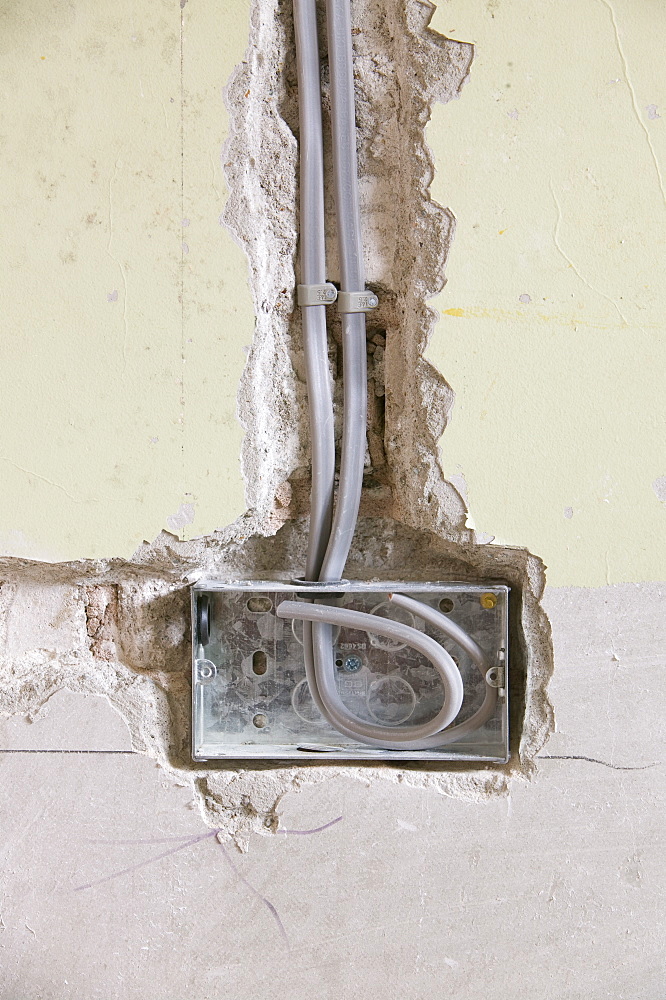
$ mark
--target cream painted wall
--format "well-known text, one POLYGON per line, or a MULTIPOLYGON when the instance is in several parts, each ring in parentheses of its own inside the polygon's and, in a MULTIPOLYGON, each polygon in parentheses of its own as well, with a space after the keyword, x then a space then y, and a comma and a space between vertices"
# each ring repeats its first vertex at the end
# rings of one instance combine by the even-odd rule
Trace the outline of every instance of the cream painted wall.
MULTIPOLYGON (((29 2, 4 4, 1 29, 3 110, 0 198, 3 202, 2 387, 0 546, 5 554, 55 559, 129 554, 165 526, 188 538, 229 522, 243 510, 235 393, 253 323, 244 256, 218 222, 225 193, 219 155, 226 121, 220 90, 246 47, 247 0, 219 5, 153 1, 144 5, 29 2)), ((443 315, 429 353, 457 393, 452 422, 441 443, 446 474, 465 476, 474 524, 500 541, 528 546, 547 560, 551 584, 596 584, 663 577, 665 511, 651 484, 666 474, 663 416, 664 183, 659 169, 666 155, 666 92, 661 44, 666 31, 666 7, 648 0, 581 0, 535 4, 526 0, 449 0, 436 10, 433 27, 477 46, 471 76, 458 102, 435 109, 428 136, 438 162, 433 196, 451 207, 458 220, 445 290, 434 303, 443 315)))
POLYGON ((441 442, 445 474, 465 476, 474 525, 502 542, 525 545, 546 559, 549 583, 589 585, 663 578, 666 553, 666 506, 653 483, 666 474, 664 405, 666 266, 665 254, 666 86, 663 45, 666 34, 666 6, 649 0, 571 0, 535 3, 531 0, 451 0, 439 6, 432 27, 476 45, 470 78, 458 101, 435 110, 428 135, 438 163, 432 195, 451 208, 459 221, 448 267, 448 285, 434 303, 443 315, 428 355, 457 392, 451 423, 441 442))
POLYGON ((235 417, 235 392, 254 323, 243 254, 219 222, 225 194, 220 158, 226 118, 220 92, 234 65, 242 58, 248 31, 248 4, 234 0, 232 17, 223 5, 190 5, 154 0, 146 4, 30 1, 4 3, 0 22, 2 91, 0 198, 2 205, 2 388, 0 544, 3 553, 54 560, 131 554, 137 544, 169 526, 201 535, 229 522, 243 510, 243 488, 239 467, 241 429, 235 417))

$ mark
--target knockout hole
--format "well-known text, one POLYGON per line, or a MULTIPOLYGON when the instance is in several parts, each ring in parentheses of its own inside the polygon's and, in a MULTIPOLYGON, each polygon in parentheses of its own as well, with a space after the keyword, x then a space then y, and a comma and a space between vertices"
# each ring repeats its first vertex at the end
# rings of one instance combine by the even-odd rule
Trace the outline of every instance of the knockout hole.
POLYGON ((252 670, 257 675, 262 675, 266 673, 267 669, 267 660, 266 653, 262 650, 257 650, 253 653, 252 660, 252 670))
POLYGON ((254 597, 249 599, 246 604, 247 609, 252 613, 265 613, 271 611, 273 605, 271 600, 266 597, 254 597))
POLYGON ((450 613, 453 609, 454 605, 453 601, 449 598, 442 598, 439 603, 439 610, 446 614, 450 613))

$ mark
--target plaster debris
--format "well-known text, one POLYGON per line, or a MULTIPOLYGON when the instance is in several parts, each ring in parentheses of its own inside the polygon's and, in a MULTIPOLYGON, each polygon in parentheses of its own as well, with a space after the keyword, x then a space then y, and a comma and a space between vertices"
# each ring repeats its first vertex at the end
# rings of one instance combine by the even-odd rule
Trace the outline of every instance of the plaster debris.
POLYGON ((113 586, 98 586, 84 587, 84 598, 86 621, 86 629, 90 642, 90 650, 93 657, 105 660, 111 660, 115 659, 114 641, 117 637, 117 589, 113 586))
MULTIPOLYGON (((444 285, 444 266, 456 223, 451 213, 430 199, 433 162, 423 134, 434 102, 457 99, 470 69, 472 46, 439 35, 428 27, 433 8, 420 0, 355 0, 353 7, 361 193, 368 286, 378 293, 381 303, 367 323, 371 385, 366 473, 360 517, 346 572, 353 579, 505 580, 511 587, 511 761, 506 765, 444 767, 438 763, 344 766, 315 762, 296 766, 193 764, 190 754, 189 584, 203 575, 230 579, 299 577, 305 564, 309 486, 309 439, 299 316, 292 299, 297 267, 297 102, 291 6, 287 0, 253 0, 250 44, 226 91, 232 131, 223 156, 230 192, 224 218, 247 255, 257 323, 239 393, 239 414, 246 431, 242 459, 249 511, 232 525, 205 538, 182 542, 165 531, 131 558, 51 564, 9 558, 0 561, 0 646, 3 655, 0 713, 33 713, 60 689, 105 695, 128 723, 134 748, 155 758, 166 771, 190 786, 206 821, 245 848, 251 834, 277 831, 279 802, 286 793, 340 773, 366 783, 385 780, 478 800, 507 792, 511 779, 532 775, 536 756, 554 725, 546 688, 553 669, 550 627, 540 603, 545 582, 543 562, 523 548, 484 544, 468 526, 465 496, 443 476, 437 447, 454 401, 452 389, 423 356, 437 317, 426 301, 444 285), (28 611, 30 594, 51 594, 51 610, 28 611)), ((340 402, 340 331, 332 316, 330 365, 337 410, 340 402)), ((167 521, 174 533, 194 519, 194 505, 185 503, 167 521)), ((330 280, 337 278, 334 220, 328 195, 330 280)), ((326 51, 322 53, 326 136, 328 132, 326 51)), ((330 178, 330 145, 324 151, 330 178)))

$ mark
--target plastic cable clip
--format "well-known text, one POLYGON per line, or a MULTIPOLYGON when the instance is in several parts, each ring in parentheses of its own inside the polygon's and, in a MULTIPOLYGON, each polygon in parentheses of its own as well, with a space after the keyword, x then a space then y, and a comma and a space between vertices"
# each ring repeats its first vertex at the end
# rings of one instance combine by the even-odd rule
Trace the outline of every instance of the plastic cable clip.
POLYGON ((379 303, 377 294, 367 289, 359 292, 340 291, 337 298, 338 306, 338 312, 343 313, 362 313, 376 309, 379 303))
POLYGON ((315 306, 332 304, 336 300, 338 293, 336 287, 330 283, 323 283, 310 285, 302 284, 297 284, 297 301, 299 306, 315 306))

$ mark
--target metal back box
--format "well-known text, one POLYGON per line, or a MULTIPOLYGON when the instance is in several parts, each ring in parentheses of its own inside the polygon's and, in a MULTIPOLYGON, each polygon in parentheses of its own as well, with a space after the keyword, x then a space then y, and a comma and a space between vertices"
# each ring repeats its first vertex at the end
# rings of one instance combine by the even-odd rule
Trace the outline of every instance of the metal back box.
MULTIPOLYGON (((269 581, 224 582, 203 579, 192 587, 193 655, 193 756, 195 760, 238 759, 362 759, 501 762, 508 760, 507 675, 509 588, 503 584, 388 582, 317 584, 317 593, 337 595, 337 605, 396 619, 425 632, 441 643, 458 664, 466 691, 457 723, 472 715, 484 699, 485 681, 466 653, 437 629, 387 601, 389 592, 399 592, 444 612, 475 639, 487 654, 500 693, 495 714, 479 729, 440 748, 417 751, 372 748, 341 735, 321 717, 310 696, 304 670, 301 622, 281 619, 274 612, 281 601, 307 599, 302 585, 269 581)), ((442 686, 430 662, 416 650, 382 637, 342 627, 334 632, 336 680, 341 697, 349 709, 362 719, 393 726, 422 723, 436 715, 443 703, 442 686)))

